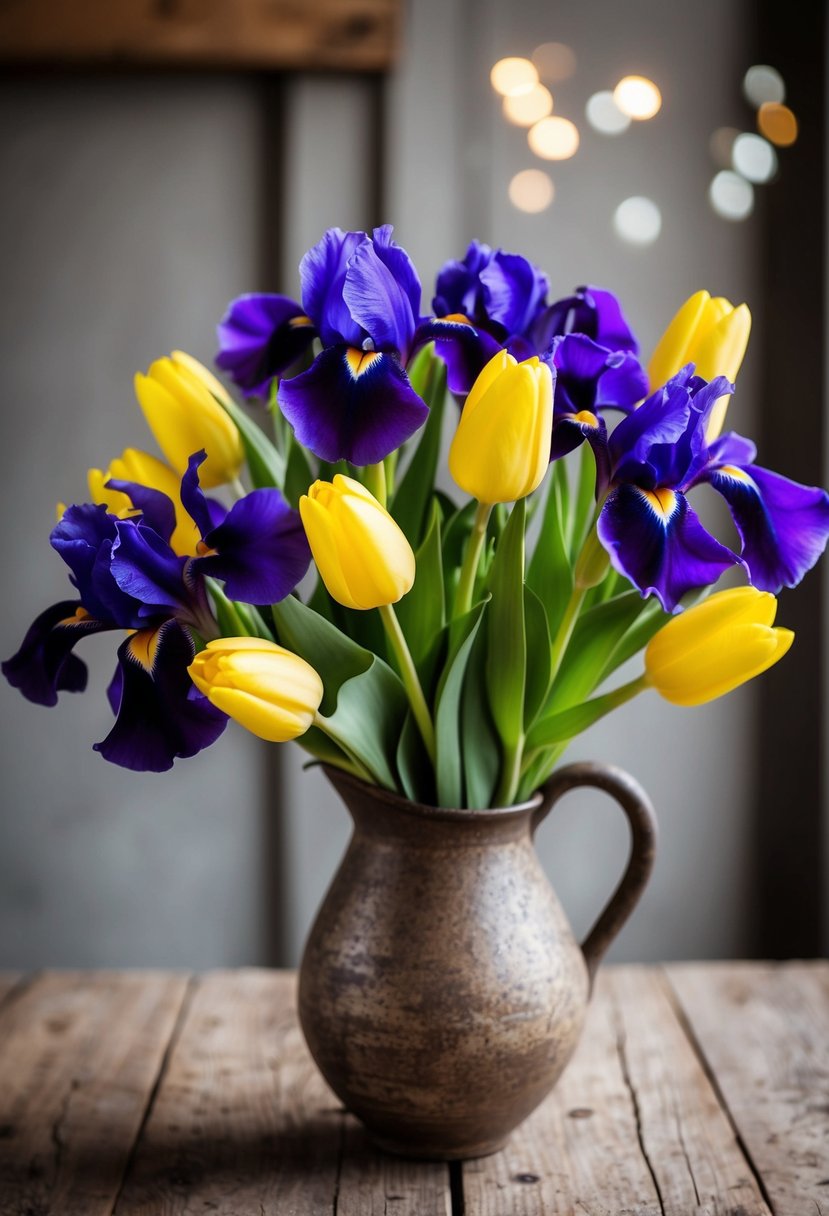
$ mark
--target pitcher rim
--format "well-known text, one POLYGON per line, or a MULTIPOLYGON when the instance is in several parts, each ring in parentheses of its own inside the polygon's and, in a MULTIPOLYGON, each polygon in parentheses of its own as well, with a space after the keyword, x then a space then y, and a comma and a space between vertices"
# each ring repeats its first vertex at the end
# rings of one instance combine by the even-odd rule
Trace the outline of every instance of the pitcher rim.
POLYGON ((416 802, 384 787, 364 780, 333 765, 321 764, 321 768, 335 787, 342 785, 357 791, 367 791, 372 798, 393 808, 397 812, 429 819, 456 822, 502 821, 528 815, 539 809, 542 803, 542 794, 540 790, 536 791, 529 800, 506 807, 480 808, 479 809, 442 807, 416 802))

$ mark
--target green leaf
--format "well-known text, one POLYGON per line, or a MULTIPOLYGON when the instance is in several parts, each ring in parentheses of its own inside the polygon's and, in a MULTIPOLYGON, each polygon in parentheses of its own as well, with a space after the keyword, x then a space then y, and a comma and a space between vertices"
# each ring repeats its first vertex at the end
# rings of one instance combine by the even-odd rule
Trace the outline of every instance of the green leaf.
POLYGON ((423 390, 420 394, 430 407, 430 412, 413 455, 393 497, 390 511, 412 546, 419 546, 429 523, 429 502, 432 494, 440 451, 446 389, 446 368, 442 361, 433 356, 423 390))
POLYGON ((573 590, 573 577, 566 532, 569 499, 566 468, 563 460, 554 463, 540 530, 527 572, 527 584, 541 601, 546 613, 550 636, 555 637, 573 590))
POLYGON ((572 504, 572 534, 570 539, 572 559, 574 564, 583 545, 589 531, 595 508, 596 480, 596 461, 591 445, 586 442, 581 445, 578 483, 575 498, 572 504))
POLYGON ((461 714, 461 746, 466 806, 472 809, 491 807, 500 774, 501 748, 499 737, 489 710, 486 686, 486 665, 487 639, 484 631, 479 631, 474 640, 468 664, 462 697, 461 714))
POLYGON ((299 499, 302 495, 306 494, 314 478, 305 450, 292 436, 288 444, 288 450, 284 484, 284 495, 289 504, 296 509, 299 499))
POLYGON ((412 589, 397 605, 396 612, 415 664, 419 666, 429 652, 435 637, 445 625, 445 612, 441 536, 441 514, 437 503, 433 502, 430 525, 426 536, 416 554, 416 576, 412 589))
POLYGON ((258 424, 238 405, 228 397, 216 398, 236 425, 241 437, 250 476, 254 488, 271 487, 283 488, 286 468, 284 458, 258 424))
POLYGON ((452 514, 443 528, 443 561, 444 585, 447 609, 452 604, 465 550, 467 540, 471 531, 477 503, 473 499, 452 514))
POLYGON ((551 666, 551 640, 544 606, 530 587, 524 586, 524 608, 528 658, 526 674, 526 685, 524 701, 524 721, 525 729, 531 725, 545 701, 550 688, 551 666))
POLYGON ((280 642, 312 665, 320 675, 325 690, 319 714, 325 719, 325 730, 339 746, 366 768, 377 783, 391 789, 398 789, 395 767, 396 752, 408 707, 405 690, 399 678, 383 660, 345 636, 333 625, 296 598, 290 596, 272 608, 280 642))
POLYGON ((505 746, 515 747, 523 733, 527 654, 524 608, 524 546, 525 506, 523 498, 516 503, 497 549, 489 582, 491 601, 488 619, 488 643, 487 684, 490 708, 499 734, 505 746))
POLYGON ((593 607, 579 617, 551 694, 550 705, 558 710, 577 705, 592 693, 599 683, 621 640, 642 610, 643 603, 638 591, 630 591, 593 607))
POLYGON ((528 755, 534 750, 569 741, 616 707, 618 703, 613 692, 604 695, 560 711, 549 713, 538 720, 527 735, 526 751, 528 755))
POLYGON ((459 712, 465 674, 470 655, 487 603, 481 602, 462 618, 465 626, 465 637, 448 662, 441 684, 435 716, 436 746, 436 772, 438 804, 447 807, 463 807, 463 779, 459 725, 460 716, 459 712))
POLYGON ((431 763, 413 714, 410 709, 405 720, 398 745, 396 758, 402 789, 406 797, 413 801, 430 805, 434 803, 435 793, 431 763))
POLYGON ((671 614, 664 612, 657 599, 653 597, 643 602, 639 615, 620 638, 604 667, 597 683, 601 683, 623 663, 643 649, 648 643, 671 618, 671 614))

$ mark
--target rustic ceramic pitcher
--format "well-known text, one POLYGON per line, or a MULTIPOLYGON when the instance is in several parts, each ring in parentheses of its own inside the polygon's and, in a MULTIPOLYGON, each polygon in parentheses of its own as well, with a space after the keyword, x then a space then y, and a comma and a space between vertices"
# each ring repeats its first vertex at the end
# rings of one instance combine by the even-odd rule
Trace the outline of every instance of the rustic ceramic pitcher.
POLYGON ((593 976, 602 956, 639 899, 652 868, 656 831, 654 813, 644 791, 622 770, 578 762, 556 772, 530 802, 500 810, 452 810, 416 804, 333 769, 325 770, 353 817, 354 834, 308 938, 300 973, 299 1012, 305 1037, 322 1074, 347 1108, 360 1118, 379 1147, 404 1155, 440 1159, 472 1158, 494 1152, 549 1092, 571 1055, 581 1032, 593 976), (621 882, 580 949, 535 854, 534 831, 561 795, 575 786, 594 786, 615 797, 633 830, 631 856, 621 882))

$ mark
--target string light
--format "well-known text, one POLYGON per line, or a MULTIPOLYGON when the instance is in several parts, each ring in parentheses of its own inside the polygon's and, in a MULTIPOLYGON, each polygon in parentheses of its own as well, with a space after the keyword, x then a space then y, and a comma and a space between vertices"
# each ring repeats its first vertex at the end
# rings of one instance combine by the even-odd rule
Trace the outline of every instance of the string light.
POLYGON ((732 159, 734 170, 750 182, 763 183, 770 181, 777 171, 777 156, 772 145, 760 136, 750 133, 742 133, 734 141, 732 159))
POLYGON ((613 99, 620 110, 630 118, 639 121, 650 119, 659 112, 662 102, 660 91, 653 81, 641 76, 627 76, 618 82, 613 92, 613 99))
POLYGON ((796 116, 790 108, 784 105, 776 103, 765 103, 759 107, 757 118, 758 128, 762 135, 772 143, 780 147, 788 147, 795 143, 798 136, 798 125, 796 116))
POLYGON ((593 94, 587 102, 585 111, 588 122, 597 131, 605 135, 617 135, 628 129, 631 123, 631 118, 620 110, 611 91, 605 90, 593 94))
POLYGON ((537 122, 528 132, 528 142, 532 151, 542 159, 563 160, 572 157, 579 147, 579 131, 569 119, 552 115, 537 122))
POLYGON ((534 214, 545 210, 552 204, 555 194, 554 185, 548 174, 541 169, 525 169, 514 175, 509 184, 508 191, 510 200, 515 207, 524 212, 534 214))
POLYGON ((752 213, 754 202, 754 191, 751 183, 737 173, 730 170, 721 170, 713 179, 709 187, 709 200, 714 211, 723 218, 734 221, 744 220, 752 213))
POLYGON ((627 243, 644 246, 652 243, 660 236, 662 221, 660 209, 653 200, 640 196, 633 196, 619 204, 614 214, 613 223, 616 233, 627 243))
POLYGON ((537 84, 529 92, 503 97, 503 109, 504 115, 513 125, 528 127, 550 114, 553 109, 553 98, 549 90, 543 84, 537 84))
POLYGON ((504 96, 513 96, 530 92, 538 83, 538 73, 536 68, 527 58, 513 57, 508 57, 500 60, 492 67, 490 74, 490 80, 494 90, 504 96))

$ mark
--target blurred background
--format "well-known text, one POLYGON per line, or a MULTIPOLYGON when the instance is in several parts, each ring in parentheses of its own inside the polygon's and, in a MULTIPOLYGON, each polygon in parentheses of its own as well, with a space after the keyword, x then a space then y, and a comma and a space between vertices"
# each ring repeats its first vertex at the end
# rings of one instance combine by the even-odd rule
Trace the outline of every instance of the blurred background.
MULTIPOLYGON (((617 291, 646 354, 679 304, 699 287, 751 306, 755 326, 728 424, 759 441, 760 462, 810 485, 829 481, 825 413, 825 13, 822 3, 784 6, 772 0, 704 0, 667 6, 659 0, 511 0, 304 0, 123 0, 64 6, 57 0, 17 0, 0 8, 0 191, 2 394, 2 656, 12 654, 34 615, 66 593, 64 566, 47 544, 57 501, 84 501, 86 468, 103 467, 126 446, 152 447, 132 391, 132 375, 175 347, 212 362, 217 322, 230 298, 249 289, 296 293, 298 260, 328 226, 359 229, 390 221, 421 272, 427 310, 437 269, 475 237, 526 255, 549 272, 554 299, 585 282, 617 291)), ((349 837, 346 812, 297 747, 267 748, 232 724, 217 746, 161 776, 131 774, 107 765, 90 747, 110 729, 104 690, 114 662, 111 637, 85 641, 90 690, 48 711, 29 704, 4 683, 0 831, 0 967, 151 965, 191 967, 297 963, 305 934, 349 837)), ((648 694, 588 732, 570 753, 627 767, 651 793, 663 834, 655 877, 611 956, 631 960, 821 954, 829 943, 826 782, 827 576, 815 571, 796 593, 783 593, 778 620, 799 634, 790 657, 761 680, 700 711, 671 708, 648 694)), ((625 863, 628 835, 619 811, 598 794, 570 795, 539 834, 540 855, 578 934, 584 934, 625 863)))

